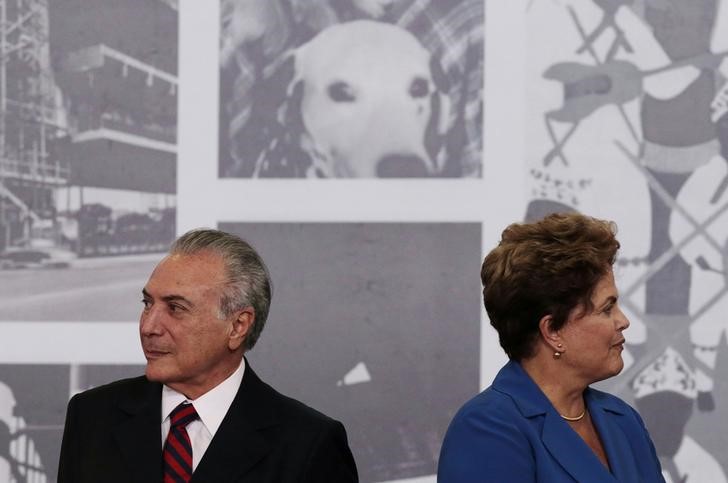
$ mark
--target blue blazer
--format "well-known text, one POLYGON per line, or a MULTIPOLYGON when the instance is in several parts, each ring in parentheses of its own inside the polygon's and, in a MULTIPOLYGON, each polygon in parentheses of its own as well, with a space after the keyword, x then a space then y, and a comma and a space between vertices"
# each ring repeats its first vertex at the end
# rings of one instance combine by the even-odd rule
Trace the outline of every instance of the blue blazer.
POLYGON ((441 451, 438 470, 438 483, 512 482, 517 483, 539 482, 636 483, 664 482, 659 461, 652 442, 642 420, 636 411, 619 398, 588 387, 584 394, 587 408, 603 444, 611 470, 607 469, 583 440, 561 417, 540 389, 516 362, 511 361, 501 369, 490 387, 465 404, 454 417, 446 434, 441 451))

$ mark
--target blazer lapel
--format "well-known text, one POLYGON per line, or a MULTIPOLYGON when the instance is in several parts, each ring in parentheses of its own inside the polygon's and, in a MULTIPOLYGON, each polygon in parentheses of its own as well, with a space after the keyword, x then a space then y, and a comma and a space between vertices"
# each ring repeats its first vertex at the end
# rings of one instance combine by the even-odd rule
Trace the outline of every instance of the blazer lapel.
POLYGON ((612 471, 619 481, 640 481, 630 441, 622 426, 625 419, 622 409, 618 405, 610 404, 608 400, 600 397, 588 388, 585 396, 592 420, 604 446, 612 471))
POLYGON ((266 436, 265 429, 276 425, 276 418, 271 406, 272 402, 268 387, 259 379, 246 360, 246 364, 243 380, 236 396, 211 443, 193 474, 192 481, 236 481, 272 450, 273 444, 266 436))
POLYGON ((613 475, 606 469, 593 452, 577 433, 571 429, 565 421, 558 414, 548 399, 518 363, 510 361, 499 373, 493 383, 493 388, 511 396, 518 407, 523 416, 529 419, 540 417, 544 418, 541 436, 544 446, 551 455, 562 467, 569 474, 577 481, 587 481, 591 483, 612 483, 616 481, 613 475))
POLYGON ((615 478, 604 466, 593 452, 577 433, 571 429, 565 421, 553 410, 546 412, 542 436, 542 440, 545 446, 554 459, 577 481, 595 483, 612 483, 616 482, 615 478))
POLYGON ((119 402, 118 408, 126 417, 120 418, 120 422, 112 431, 119 446, 122 457, 134 477, 133 481, 141 483, 151 482, 158 483, 162 476, 161 453, 161 385, 145 381, 125 398, 119 402))

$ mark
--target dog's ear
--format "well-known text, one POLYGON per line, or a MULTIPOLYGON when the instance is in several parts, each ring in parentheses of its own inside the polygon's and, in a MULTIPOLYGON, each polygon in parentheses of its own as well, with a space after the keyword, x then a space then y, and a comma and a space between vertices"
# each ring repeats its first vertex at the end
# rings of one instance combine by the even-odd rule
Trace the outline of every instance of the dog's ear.
POLYGON ((448 93, 450 89, 450 82, 441 65, 440 61, 435 56, 431 56, 429 64, 431 76, 435 88, 431 94, 430 99, 430 118, 425 133, 425 147, 429 156, 436 163, 439 173, 445 169, 446 159, 445 145, 446 137, 451 127, 451 102, 448 93))
MULTIPOLYGON (((296 51, 291 51, 278 67, 275 75, 277 84, 282 98, 277 104, 277 110, 275 114, 277 128, 265 157, 264 165, 259 172, 262 177, 270 176, 281 177, 304 177, 311 164, 310 156, 302 150, 302 139, 305 133, 305 128, 301 112, 301 107, 304 91, 304 84, 297 70, 296 51)), ((275 105, 270 105, 271 109, 275 110, 275 105)))
POLYGON ((296 56, 295 51, 289 54, 280 66, 280 70, 285 79, 280 83, 284 86, 285 98, 278 111, 278 121, 283 126, 288 126, 299 122, 302 123, 302 119, 300 115, 300 105, 302 97, 302 82, 296 69, 296 56))
POLYGON ((436 88, 440 92, 445 93, 449 93, 450 87, 450 82, 448 77, 443 68, 439 59, 435 56, 431 54, 429 63, 430 71, 431 75, 436 88))
POLYGON ((451 85, 450 81, 441 64, 438 58, 433 55, 430 59, 429 65, 432 79, 436 89, 433 93, 431 101, 432 105, 432 117, 435 123, 433 127, 434 131, 441 135, 445 135, 451 128, 451 106, 449 94, 451 85))

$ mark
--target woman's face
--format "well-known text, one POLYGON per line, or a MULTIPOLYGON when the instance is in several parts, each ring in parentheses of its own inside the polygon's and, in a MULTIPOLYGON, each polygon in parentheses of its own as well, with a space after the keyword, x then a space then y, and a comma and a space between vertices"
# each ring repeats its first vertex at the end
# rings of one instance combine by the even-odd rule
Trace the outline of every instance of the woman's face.
POLYGON ((561 359, 572 368, 571 372, 581 378, 588 384, 611 377, 619 373, 624 365, 622 358, 623 345, 625 341, 622 331, 629 327, 629 321, 617 304, 618 294, 611 268, 598 282, 591 299, 593 306, 592 312, 583 313, 583 307, 576 307, 571 313, 565 325, 559 331, 563 341, 564 351, 561 359))

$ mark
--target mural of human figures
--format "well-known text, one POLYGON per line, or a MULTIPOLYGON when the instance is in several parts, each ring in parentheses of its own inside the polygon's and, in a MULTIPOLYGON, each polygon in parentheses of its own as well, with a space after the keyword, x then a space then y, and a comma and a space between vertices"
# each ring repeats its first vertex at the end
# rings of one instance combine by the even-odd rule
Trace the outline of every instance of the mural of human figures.
POLYGON ((223 0, 221 4, 219 177, 325 177, 370 178, 479 177, 481 171, 484 1, 478 0, 223 0))
POLYGON ((727 441, 714 434, 727 418, 725 401, 715 401, 725 391, 726 367, 721 364, 726 329, 728 229, 727 208, 728 165, 724 146, 728 88, 723 87, 728 75, 728 6, 724 0, 681 1, 677 0, 550 0, 530 2, 527 7, 527 136, 528 220, 553 211, 576 210, 617 221, 622 245, 617 268, 622 301, 633 325, 626 333, 629 349, 625 354, 627 368, 607 389, 635 402, 653 434, 667 481, 727 481, 728 459, 724 449, 727 441))

